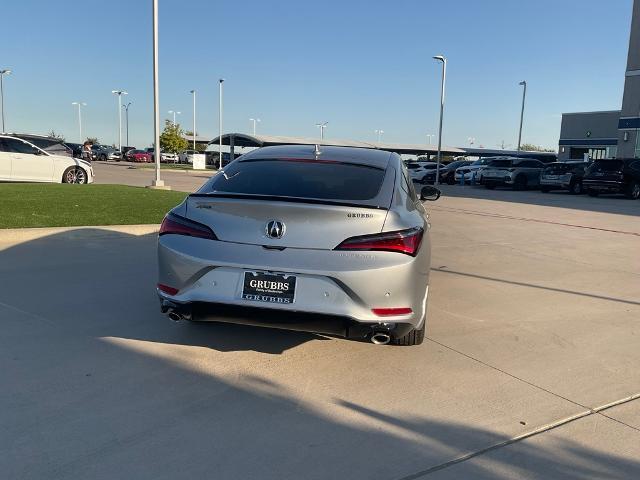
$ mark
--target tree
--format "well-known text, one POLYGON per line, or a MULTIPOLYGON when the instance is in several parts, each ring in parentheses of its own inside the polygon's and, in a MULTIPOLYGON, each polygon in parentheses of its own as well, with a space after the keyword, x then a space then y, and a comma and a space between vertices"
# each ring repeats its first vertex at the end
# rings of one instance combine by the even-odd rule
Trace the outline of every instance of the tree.
POLYGON ((539 146, 532 144, 531 144, 526 143, 521 145, 521 150, 526 151, 547 152, 554 152, 554 150, 553 149, 549 149, 539 146))
POLYGON ((99 142, 97 137, 87 137, 86 140, 88 142, 95 145, 99 145, 99 142))
POLYGON ((183 138, 183 132, 179 124, 174 124, 171 120, 166 120, 164 129, 160 137, 160 147, 163 152, 177 153, 186 149, 188 145, 187 140, 183 138))
POLYGON ((51 130, 50 130, 47 136, 51 138, 53 138, 59 140, 63 142, 65 141, 65 139, 64 135, 60 134, 57 134, 53 129, 51 130))

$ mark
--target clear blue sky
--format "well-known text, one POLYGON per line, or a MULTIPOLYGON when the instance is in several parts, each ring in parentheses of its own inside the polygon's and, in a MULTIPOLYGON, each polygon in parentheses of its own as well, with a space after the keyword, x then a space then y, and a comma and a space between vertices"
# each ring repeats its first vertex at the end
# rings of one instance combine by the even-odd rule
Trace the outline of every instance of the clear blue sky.
MULTIPOLYGON (((632 0, 401 0, 382 2, 347 0, 302 1, 298 0, 160 0, 160 93, 162 118, 168 118, 167 110, 182 110, 179 122, 191 129, 191 88, 198 90, 198 132, 213 138, 217 131, 217 78, 225 77, 225 131, 250 131, 249 117, 260 117, 259 133, 282 135, 317 136, 316 122, 328 120, 327 137, 374 141, 374 129, 383 129, 385 142, 426 142, 426 134, 437 132, 440 70, 432 55, 443 53, 449 60, 444 144, 466 145, 468 137, 475 137, 477 146, 495 147, 503 141, 513 146, 517 141, 522 79, 529 84, 523 141, 557 148, 561 112, 620 108, 626 62, 632 0)), ((65 135, 70 142, 77 139, 77 115, 71 101, 85 101, 83 131, 107 143, 117 141, 117 108, 113 88, 129 91, 131 143, 141 148, 150 145, 152 137, 151 0, 23 0, 3 2, 0 35, 0 66, 15 71, 5 82, 7 130, 45 133, 52 129, 65 135)))

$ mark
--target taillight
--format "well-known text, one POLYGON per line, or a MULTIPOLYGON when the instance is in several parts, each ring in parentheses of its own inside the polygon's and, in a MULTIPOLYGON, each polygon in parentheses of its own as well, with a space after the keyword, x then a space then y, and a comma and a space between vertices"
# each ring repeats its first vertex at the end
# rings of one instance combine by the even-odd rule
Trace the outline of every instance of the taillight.
POLYGON ((157 284, 157 288, 161 291, 170 295, 176 295, 179 291, 178 289, 162 284, 158 283, 160 284, 157 284))
POLYGON ((189 236, 213 240, 217 240, 217 238, 212 230, 207 226, 202 224, 177 215, 170 213, 163 219, 159 232, 159 236, 170 234, 189 236))
POLYGON ((369 235, 360 236, 348 238, 335 248, 335 250, 353 250, 376 251, 385 251, 402 253, 412 256, 416 256, 424 233, 422 228, 414 228, 406 230, 369 235))

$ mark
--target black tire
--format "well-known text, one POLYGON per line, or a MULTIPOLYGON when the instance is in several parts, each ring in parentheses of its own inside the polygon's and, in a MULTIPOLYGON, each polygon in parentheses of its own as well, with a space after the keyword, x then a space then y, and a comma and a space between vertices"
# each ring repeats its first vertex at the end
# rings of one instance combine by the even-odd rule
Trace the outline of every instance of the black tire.
POLYGON ((426 327, 426 319, 425 319, 421 328, 419 329, 414 329, 402 337, 393 340, 392 344, 399 346, 413 346, 422 344, 424 340, 426 327))
POLYGON ((87 173, 83 168, 75 166, 77 167, 68 167, 63 174, 62 179, 62 183, 77 184, 87 184, 87 173))
POLYGON ((105 154, 101 154, 99 157, 100 162, 101 161, 105 161, 106 163, 107 159, 107 156, 105 154))
POLYGON ((524 175, 517 175, 514 181, 513 189, 521 191, 522 190, 526 190, 528 182, 527 181, 527 177, 524 175))
POLYGON ((587 192, 590 197, 597 197, 599 194, 600 193, 594 190, 590 189, 587 192))
POLYGON ((569 189, 569 193, 574 195, 578 195, 583 193, 582 181, 575 181, 570 184, 569 189))
POLYGON ((448 175, 446 183, 449 185, 454 185, 456 183, 453 175, 448 175))
POLYGON ((633 200, 636 200, 640 198, 640 182, 634 181, 632 181, 627 187, 625 190, 625 197, 633 200))
POLYGON ((484 184, 485 188, 491 190, 495 189, 495 185, 489 184, 484 184))
POLYGON ((550 191, 549 187, 542 187, 540 188, 541 192, 546 193, 548 193, 550 191))

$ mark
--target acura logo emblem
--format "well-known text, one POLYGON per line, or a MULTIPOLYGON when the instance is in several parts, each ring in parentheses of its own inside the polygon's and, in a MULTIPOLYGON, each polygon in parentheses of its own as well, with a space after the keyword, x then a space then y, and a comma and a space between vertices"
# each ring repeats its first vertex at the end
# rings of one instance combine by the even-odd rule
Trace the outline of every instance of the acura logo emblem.
POLYGON ((282 238, 285 233, 286 228, 284 223, 280 221, 276 220, 270 220, 267 224, 265 230, 267 236, 271 238, 278 239, 282 238))

